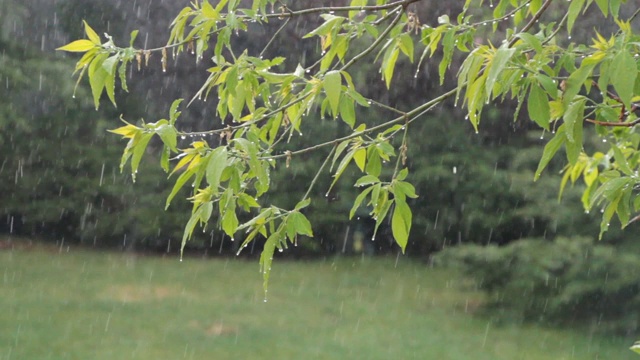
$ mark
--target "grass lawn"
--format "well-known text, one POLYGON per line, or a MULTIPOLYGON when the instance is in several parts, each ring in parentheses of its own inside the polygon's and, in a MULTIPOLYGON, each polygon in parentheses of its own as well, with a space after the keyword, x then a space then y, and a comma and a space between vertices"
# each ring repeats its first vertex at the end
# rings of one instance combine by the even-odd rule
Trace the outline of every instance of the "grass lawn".
POLYGON ((481 294, 462 291, 457 276, 448 271, 430 268, 405 258, 381 259, 340 258, 307 262, 274 261, 267 303, 264 298, 257 260, 187 258, 181 263, 177 257, 157 257, 128 254, 42 248, 36 246, 31 250, 0 251, 0 270, 2 277, 0 296, 0 359, 476 359, 637 359, 628 348, 635 339, 607 338, 576 331, 547 329, 535 326, 498 325, 485 317, 470 314, 482 300, 481 294))

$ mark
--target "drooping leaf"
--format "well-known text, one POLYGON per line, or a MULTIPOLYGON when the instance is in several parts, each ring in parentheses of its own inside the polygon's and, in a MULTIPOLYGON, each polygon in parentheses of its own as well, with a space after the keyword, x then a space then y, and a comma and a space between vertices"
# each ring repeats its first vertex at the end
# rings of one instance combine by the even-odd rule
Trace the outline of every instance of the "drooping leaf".
POLYGON ((223 172, 227 165, 227 148, 224 146, 220 146, 212 151, 209 158, 206 170, 206 178, 214 193, 217 193, 220 182, 221 176, 223 172))
POLYGON ((352 206, 351 211, 350 209, 349 219, 352 219, 358 209, 368 194, 372 191, 374 187, 370 186, 362 191, 356 198, 352 206))
POLYGON ((360 170, 364 172, 365 170, 366 158, 367 150, 363 148, 359 148, 354 154, 353 158, 356 164, 360 170))
POLYGON ((536 84, 532 84, 527 102, 527 107, 530 118, 535 121, 538 125, 544 129, 549 130, 550 114, 550 109, 548 100, 547 96, 545 92, 541 87, 536 84))
POLYGON ((297 211, 290 213, 288 221, 292 222, 296 233, 302 235, 313 237, 313 233, 312 229, 311 224, 305 215, 297 211))
POLYGON ((495 53, 490 66, 487 77, 485 85, 487 95, 490 96, 491 95, 498 77, 502 74, 505 67, 511 58, 515 53, 517 49, 501 46, 495 53))
POLYGON ((611 78, 611 82, 618 96, 628 109, 631 105, 631 100, 634 95, 634 87, 638 73, 636 61, 628 51, 622 50, 613 59, 611 65, 612 73, 611 78))
POLYGON ((396 200, 394 209, 392 217, 392 233, 395 240, 402 250, 403 254, 407 246, 412 220, 412 214, 410 209, 407 203, 403 201, 396 200))
POLYGON ((323 85, 333 116, 337 116, 340 103, 342 78, 339 71, 330 71, 326 73, 324 78, 323 85))
POLYGON ((545 145, 543 153, 536 171, 534 177, 534 181, 538 179, 544 169, 555 155, 557 152, 566 141, 566 138, 564 125, 561 125, 556 132, 555 136, 545 145))
POLYGON ((570 6, 569 4, 567 19, 567 29, 568 33, 571 33, 571 31, 575 22, 575 21, 578 17, 580 12, 584 6, 585 2, 585 0, 572 0, 570 6))

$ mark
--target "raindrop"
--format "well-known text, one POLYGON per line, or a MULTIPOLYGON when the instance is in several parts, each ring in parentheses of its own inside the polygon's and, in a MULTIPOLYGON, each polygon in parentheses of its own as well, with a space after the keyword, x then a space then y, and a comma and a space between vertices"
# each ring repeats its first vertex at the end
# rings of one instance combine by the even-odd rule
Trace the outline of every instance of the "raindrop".
POLYGON ((605 143, 608 141, 606 139, 602 139, 602 142, 605 143))
POLYGON ((182 140, 186 139, 186 137, 187 136, 183 135, 181 137, 182 140))
POLYGON ((455 165, 452 170, 453 172, 453 174, 457 174, 457 168, 455 165))
POLYGON ((277 250, 282 253, 284 251, 282 250, 284 249, 280 248, 277 250))

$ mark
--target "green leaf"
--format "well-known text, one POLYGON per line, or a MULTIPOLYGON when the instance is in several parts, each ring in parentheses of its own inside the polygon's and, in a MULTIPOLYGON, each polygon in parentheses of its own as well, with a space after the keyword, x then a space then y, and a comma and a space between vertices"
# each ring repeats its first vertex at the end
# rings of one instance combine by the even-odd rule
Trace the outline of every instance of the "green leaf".
POLYGON ((396 242, 400 247, 404 253, 407 244, 411 226, 412 220, 412 214, 410 209, 406 202, 396 200, 395 207, 393 212, 392 219, 392 233, 396 242))
POLYGON ((410 183, 403 181, 396 181, 394 184, 394 193, 395 195, 398 191, 400 192, 406 196, 412 198, 417 198, 418 196, 415 191, 415 187, 410 183))
POLYGON ((619 197, 620 193, 625 187, 630 185, 633 183, 633 179, 626 177, 617 177, 606 181, 597 189, 592 198, 592 202, 589 207, 592 207, 604 199, 602 198, 612 201, 619 197))
POLYGON ((574 99, 589 76, 591 76, 593 70, 596 64, 594 63, 584 63, 584 61, 579 69, 570 74, 569 78, 565 81, 565 90, 563 94, 563 103, 566 108, 574 99))
POLYGON ((516 35, 516 36, 520 38, 528 45, 537 53, 541 53, 543 52, 542 43, 537 37, 531 34, 524 32, 525 33, 520 33, 516 35))
POLYGON ((354 185, 354 186, 359 187, 360 187, 371 184, 380 182, 380 181, 377 176, 369 175, 365 175, 358 179, 354 185))
POLYGON ((355 153, 357 149, 353 149, 346 154, 341 161, 334 175, 334 179, 331 184, 329 190, 330 191, 338 180, 346 168, 353 158, 355 153))
POLYGON ((636 62, 632 55, 627 51, 622 50, 613 59, 610 67, 612 70, 611 82, 618 95, 626 107, 630 108, 632 98, 634 94, 634 87, 637 75, 638 74, 636 62))
POLYGON ((96 110, 99 108, 99 103, 102 92, 105 86, 105 82, 108 76, 107 71, 103 68, 102 64, 105 60, 108 54, 100 54, 95 57, 92 61, 89 66, 88 72, 88 76, 96 110))
POLYGON ((622 171, 625 175, 632 176, 633 176, 633 171, 629 165, 629 164, 626 158, 623 153, 618 146, 614 145, 611 145, 614 155, 615 163, 620 171, 622 171))
POLYGON ((206 171, 206 178, 214 193, 218 193, 218 188, 220 183, 220 179, 223 172, 227 165, 227 156, 228 158, 227 150, 225 146, 220 146, 211 152, 207 166, 206 171))
POLYGON ((177 193, 184 185, 196 172, 196 168, 192 168, 184 172, 179 176, 174 185, 171 191, 171 192, 167 198, 165 206, 165 210, 169 207, 170 203, 177 193))
POLYGON ((331 108, 332 114, 334 117, 338 115, 338 109, 340 104, 341 86, 342 78, 340 72, 336 70, 327 72, 324 78, 323 85, 325 92, 331 108))
POLYGON ((352 219, 358 209, 368 194, 372 191, 374 187, 372 186, 363 190, 356 198, 352 207, 350 211, 349 219, 352 219))
POLYGON ((220 17, 218 13, 208 2, 209 1, 204 1, 202 4, 202 14, 206 17, 210 19, 217 20, 219 20, 220 17))
POLYGON ((164 146, 162 152, 160 165, 161 163, 161 167, 165 172, 165 173, 169 171, 169 159, 171 151, 169 147, 168 146, 164 146))
POLYGON ((225 233, 232 238, 233 238, 236 230, 239 224, 237 216, 235 212, 235 204, 233 200, 229 202, 229 206, 226 209, 222 218, 222 228, 225 233))
POLYGON ((535 173, 534 180, 535 181, 539 178, 542 172, 557 152, 566 141, 566 137, 565 132, 564 125, 561 125, 558 129, 554 137, 546 144, 541 158, 539 164, 535 173))
POLYGON ((373 176, 377 177, 381 174, 382 165, 380 157, 378 150, 376 146, 370 146, 367 150, 367 160, 365 170, 366 173, 373 176))
POLYGON ((609 5, 609 1, 607 0, 595 0, 595 1, 597 5, 600 9, 604 16, 605 17, 609 16, 608 15, 609 5))
POLYGON ((266 301, 266 295, 268 288, 269 275, 270 275, 274 252, 277 245, 284 236, 283 230, 279 229, 279 231, 273 232, 267 239, 264 245, 263 250, 260 257, 260 272, 263 273, 263 287, 265 294, 265 303, 266 301))
POLYGON ((332 32, 334 28, 339 27, 345 19, 344 17, 340 17, 329 14, 325 14, 321 16, 325 19, 325 22, 317 28, 311 32, 303 36, 303 38, 308 38, 316 35, 320 36, 324 36, 332 32))
POLYGON ((336 150, 333 157, 332 162, 330 169, 331 172, 335 163, 339 157, 349 144, 350 142, 350 140, 346 140, 342 142, 336 147, 336 150))
POLYGON ((485 85, 486 92, 490 97, 493 90, 495 83, 500 75, 502 74, 505 67, 509 61, 516 51, 516 48, 510 48, 505 45, 497 50, 491 62, 487 78, 485 85))
POLYGON ((238 196, 238 205, 241 205, 245 211, 249 211, 251 207, 252 208, 260 208, 260 204, 256 201, 256 199, 248 194, 244 193, 239 193, 238 196))
POLYGON ((294 209, 298 211, 302 209, 307 207, 311 203, 311 199, 309 198, 307 198, 299 202, 295 205, 294 209))
POLYGON ((139 32, 139 30, 133 30, 130 35, 130 47, 133 47, 133 44, 135 41, 139 32))
POLYGON ((577 126, 582 126, 582 122, 583 118, 586 99, 582 98, 578 100, 571 103, 565 112, 563 116, 563 121, 565 125, 565 133, 567 137, 568 142, 572 143, 576 141, 574 137, 574 128, 577 123, 577 126))
POLYGON ((180 104, 183 100, 182 98, 174 100, 170 108, 169 114, 170 118, 170 123, 173 125, 181 113, 177 110, 180 104))
POLYGON ((580 11, 584 5, 585 4, 585 0, 572 0, 570 5, 569 6, 567 18, 567 29, 568 33, 571 33, 571 31, 580 11))
POLYGON ((163 143, 172 151, 177 152, 177 134, 176 130, 173 126, 164 124, 155 129, 155 133, 159 135, 163 143))
POLYGON ((390 88, 390 84, 392 79, 395 67, 396 62, 399 55, 399 49, 396 47, 390 47, 385 54, 383 62, 383 76, 388 90, 390 88))
POLYGON ((340 100, 340 115, 343 121, 352 128, 355 124, 356 118, 354 103, 354 100, 346 96, 342 96, 340 100))
MULTIPOLYGON (((115 105, 114 94, 114 84, 117 65, 119 60, 118 55, 114 55, 105 59, 101 64, 101 68, 106 72, 106 76, 104 80, 105 87, 107 92, 110 99, 115 105)), ((97 68, 96 71, 100 71, 97 68)))
POLYGON ((529 116, 532 120, 536 122, 539 126, 549 131, 550 113, 550 109, 549 105, 548 98, 545 91, 538 85, 534 83, 531 87, 528 100, 527 105, 529 116))
POLYGON ((403 181, 408 175, 408 170, 407 168, 403 168, 398 174, 396 177, 396 180, 401 181, 403 181))
POLYGON ((96 47, 96 44, 89 40, 81 39, 82 40, 77 40, 56 49, 56 50, 60 50, 70 52, 85 52, 92 49, 92 48, 96 47))
POLYGON ((133 152, 131 160, 131 164, 132 178, 135 183, 136 175, 138 170, 139 164, 145 151, 148 144, 153 135, 152 133, 145 133, 141 135, 139 142, 138 141, 133 149, 133 152))
POLYGON ((181 244, 181 252, 180 256, 182 260, 184 246, 185 248, 186 243, 191 237, 196 225, 200 219, 200 212, 201 207, 199 207, 198 210, 193 213, 192 214, 185 227, 181 244))
POLYGON ((408 33, 403 33, 403 34, 399 36, 399 47, 402 52, 409 58, 410 62, 413 62, 414 52, 414 45, 413 40, 410 34, 408 33))
POLYGON ((442 41, 443 49, 443 56, 441 61, 439 65, 439 73, 440 85, 444 85, 445 75, 446 69, 448 69, 451 63, 454 51, 455 44, 456 40, 456 29, 451 27, 446 33, 442 41))
POLYGON ((301 235, 310 236, 308 237, 313 237, 312 227, 306 216, 301 213, 296 211, 291 213, 289 217, 288 221, 292 222, 294 226, 295 232, 301 235))
MULTIPOLYGON (((352 0, 350 4, 350 7, 361 7, 367 5, 368 0, 352 0)), ((353 17, 357 15, 359 11, 352 11, 354 10, 348 12, 349 19, 353 19, 353 17)))

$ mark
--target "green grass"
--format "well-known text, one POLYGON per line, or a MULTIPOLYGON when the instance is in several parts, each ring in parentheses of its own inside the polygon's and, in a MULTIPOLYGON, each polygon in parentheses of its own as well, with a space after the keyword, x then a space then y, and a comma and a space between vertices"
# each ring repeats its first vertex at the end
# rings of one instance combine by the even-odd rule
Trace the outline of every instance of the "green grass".
POLYGON ((257 261, 234 259, 188 259, 180 263, 176 257, 157 257, 72 250, 68 252, 36 247, 30 250, 0 252, 0 271, 3 277, 0 292, 0 359, 352 359, 637 359, 628 349, 631 339, 597 337, 583 332, 550 329, 529 325, 499 325, 484 317, 470 314, 483 298, 479 293, 465 292, 454 274, 409 260, 344 258, 307 262, 274 261, 268 297, 265 303, 257 261))

